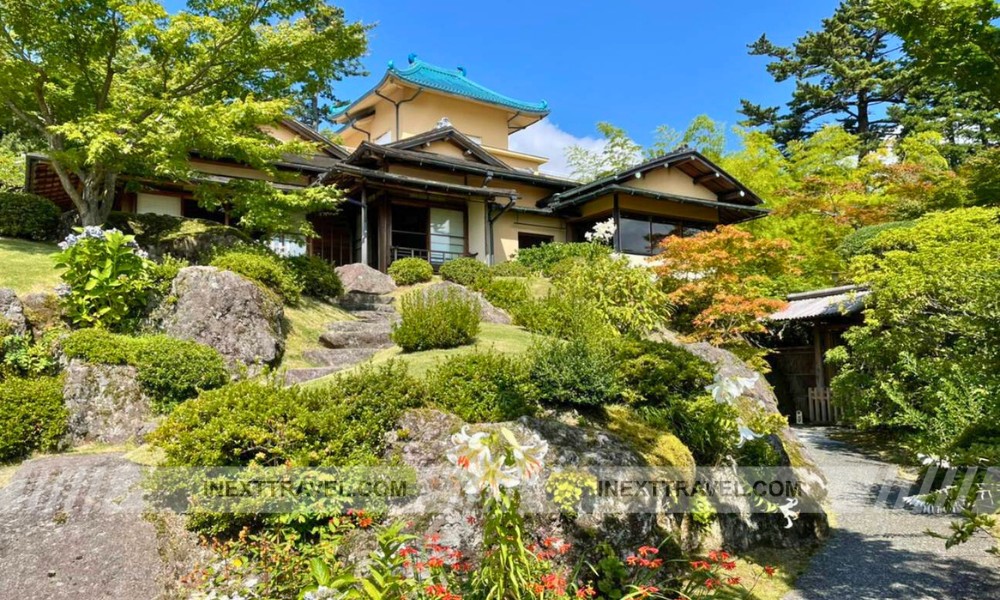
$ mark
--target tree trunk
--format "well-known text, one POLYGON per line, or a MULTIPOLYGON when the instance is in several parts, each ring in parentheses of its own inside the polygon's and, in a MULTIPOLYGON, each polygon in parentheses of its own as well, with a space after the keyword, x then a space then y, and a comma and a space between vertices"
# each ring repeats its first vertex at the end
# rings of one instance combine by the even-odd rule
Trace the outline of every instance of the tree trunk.
POLYGON ((99 226, 104 224, 113 206, 115 187, 115 175, 98 171, 94 171, 86 174, 83 180, 79 201, 75 203, 80 214, 83 226, 99 226))

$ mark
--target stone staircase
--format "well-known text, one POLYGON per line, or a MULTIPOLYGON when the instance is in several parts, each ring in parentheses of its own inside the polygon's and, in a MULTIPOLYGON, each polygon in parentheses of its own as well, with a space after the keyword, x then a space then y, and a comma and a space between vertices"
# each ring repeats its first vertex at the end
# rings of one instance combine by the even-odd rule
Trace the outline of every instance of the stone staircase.
POLYGON ((286 385, 298 384, 325 376, 345 369, 367 360, 380 350, 391 347, 391 326, 399 317, 393 306, 393 297, 386 295, 349 293, 343 297, 339 304, 356 319, 331 323, 318 340, 320 346, 305 352, 305 357, 319 366, 313 368, 291 369, 285 372, 286 385))

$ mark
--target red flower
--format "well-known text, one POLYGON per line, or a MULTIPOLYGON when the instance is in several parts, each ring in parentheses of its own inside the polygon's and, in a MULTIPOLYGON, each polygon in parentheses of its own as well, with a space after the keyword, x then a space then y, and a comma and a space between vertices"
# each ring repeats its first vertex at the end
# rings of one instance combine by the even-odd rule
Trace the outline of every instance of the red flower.
POLYGON ((440 535, 435 533, 436 534, 432 534, 425 536, 425 539, 428 543, 435 544, 439 543, 441 538, 440 535))
POLYGON ((708 562, 704 561, 694 561, 690 563, 693 570, 697 570, 706 569, 706 570, 711 568, 711 566, 708 562))
POLYGON ((417 549, 413 547, 403 546, 398 552, 401 557, 406 557, 414 555, 418 553, 417 549))
POLYGON ((470 465, 470 460, 468 456, 463 455, 458 457, 457 462, 458 466, 464 469, 468 469, 470 465))
POLYGON ((777 570, 776 567, 768 565, 764 567, 764 571, 769 577, 773 577, 777 570))
POLYGON ((433 568, 439 568, 444 566, 444 560, 438 557, 431 557, 427 562, 427 566, 433 568))
POLYGON ((575 594, 577 598, 590 598, 595 596, 596 592, 592 586, 588 585, 584 587, 577 590, 576 594, 575 594))
POLYGON ((739 577, 731 577, 727 579, 727 584, 733 586, 739 585, 741 582, 741 578, 739 577))
POLYGON ((477 518, 471 515, 466 517, 466 520, 469 525, 475 525, 477 522, 477 518))
POLYGON ((658 548, 653 547, 649 546, 643 546, 638 549, 639 555, 645 557, 649 555, 655 555, 659 552, 658 548))
POLYGON ((722 565, 723 569, 728 570, 734 570, 737 566, 735 562, 730 561, 728 562, 723 562, 722 565))
POLYGON ((712 589, 718 585, 718 581, 712 578, 709 578, 705 580, 704 585, 707 589, 712 589))
POLYGON ((637 556, 632 555, 626 558, 626 562, 628 566, 635 566, 635 565, 640 563, 641 559, 637 556))
POLYGON ((659 593, 659 588, 649 585, 640 585, 637 589, 640 595, 639 598, 648 598, 651 594, 659 593))

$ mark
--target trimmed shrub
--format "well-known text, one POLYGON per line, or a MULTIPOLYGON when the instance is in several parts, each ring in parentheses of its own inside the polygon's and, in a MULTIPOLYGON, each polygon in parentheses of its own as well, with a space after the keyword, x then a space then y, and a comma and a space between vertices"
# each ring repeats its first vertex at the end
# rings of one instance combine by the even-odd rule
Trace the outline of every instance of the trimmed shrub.
POLYGON ((118 335, 95 329, 85 329, 73 332, 62 341, 62 350, 68 358, 78 358, 92 363, 133 366, 137 369, 139 380, 145 392, 151 397, 154 408, 159 412, 167 412, 174 406, 197 395, 201 391, 220 387, 230 380, 222 356, 214 349, 196 342, 176 339, 165 335, 151 335, 136 337, 118 335))
POLYGON ((480 283, 489 277, 490 273, 489 267, 484 263, 474 258, 468 257, 462 257, 445 262, 440 268, 439 272, 442 278, 447 281, 451 281, 470 288, 477 288, 480 283))
POLYGON ((737 423, 737 410, 731 405, 717 402, 708 395, 703 395, 691 400, 660 407, 642 406, 635 409, 646 423, 654 428, 674 432, 677 436, 693 453, 699 465, 714 465, 736 450, 739 439, 737 423))
POLYGON ((626 387, 624 395, 628 403, 655 406, 671 406, 677 403, 689 401, 703 393, 705 387, 713 381, 713 370, 706 362, 681 348, 669 344, 643 340, 628 340, 619 345, 616 352, 620 378, 626 387))
POLYGON ((399 298, 400 321, 393 325, 392 340, 406 352, 420 351, 441 348, 450 348, 473 343, 479 331, 480 321, 480 304, 475 298, 467 296, 457 289, 443 289, 431 291, 415 290, 399 298))
POLYGON ((250 279, 277 296, 282 302, 293 305, 299 301, 303 288, 290 269, 278 256, 265 249, 252 246, 241 246, 221 252, 211 260, 210 265, 222 269, 231 271, 250 279))
POLYGON ((430 281, 433 276, 433 267, 429 262, 423 259, 415 257, 410 257, 394 261, 389 267, 387 271, 397 285, 412 285, 418 283, 430 281))
POLYGON ((609 348, 603 345, 592 343, 582 338, 575 338, 568 341, 552 340, 538 344, 530 351, 530 381, 540 402, 557 405, 602 405, 616 402, 622 393, 616 373, 614 358, 609 348))
POLYGON ((284 259, 302 286, 302 293, 307 296, 323 300, 336 298, 344 294, 343 284, 332 265, 318 256, 298 256, 284 259))
POLYGON ((533 392, 528 380, 528 371, 525 363, 512 357, 492 351, 463 354, 452 358, 433 370, 428 376, 429 397, 434 404, 457 415, 465 421, 474 423, 508 421, 534 412, 535 404, 532 398, 533 392))
POLYGON ((0 236, 19 238, 42 241, 54 239, 57 235, 61 211, 53 202, 46 198, 31 194, 19 192, 0 192, 0 236))
POLYGON ((492 304, 511 313, 515 313, 531 299, 527 282, 521 278, 494 278, 485 283, 482 288, 483 295, 492 304))
POLYGON ((57 449, 60 440, 68 431, 68 413, 64 404, 62 392, 62 379, 58 377, 43 377, 30 379, 12 378, 0 382, 0 463, 27 457, 32 451, 49 451, 57 449))
POLYGON ((611 256, 612 248, 602 244, 590 242, 581 243, 551 243, 519 250, 514 260, 532 271, 539 271, 550 276, 552 267, 565 259, 577 257, 588 261, 603 257, 611 256))
POLYGON ((494 277, 528 277, 533 274, 532 270, 524 264, 510 259, 509 261, 497 264, 490 267, 490 274, 494 277))
POLYGON ((404 363, 390 361, 378 367, 365 367, 354 373, 342 375, 323 388, 284 387, 280 382, 243 381, 204 393, 178 407, 150 437, 150 441, 165 450, 167 466, 244 466, 253 464, 267 466, 347 466, 376 464, 385 448, 385 437, 405 409, 420 406, 425 398, 423 384, 409 375, 404 363))

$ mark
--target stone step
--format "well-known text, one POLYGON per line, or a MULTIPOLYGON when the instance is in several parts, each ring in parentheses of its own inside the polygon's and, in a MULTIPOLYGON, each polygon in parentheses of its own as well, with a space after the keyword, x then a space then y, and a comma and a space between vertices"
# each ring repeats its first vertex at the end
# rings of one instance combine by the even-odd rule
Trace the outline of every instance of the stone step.
POLYGON ((285 371, 285 377, 284 382, 286 386, 298 384, 317 379, 336 372, 343 369, 337 367, 322 367, 318 368, 310 368, 290 369, 285 371))
POLYGON ((375 347, 340 348, 336 349, 326 348, 317 348, 308 350, 304 353, 304 357, 312 363, 326 367, 333 367, 339 369, 343 369, 366 360, 383 348, 375 347))
POLYGON ((366 293, 360 292, 349 292, 340 297, 338 302, 343 309, 350 311, 377 310, 378 307, 390 305, 394 302, 393 296, 366 293))
POLYGON ((390 334, 391 328, 388 320, 376 320, 372 321, 348 321, 333 323, 330 329, 319 337, 319 343, 328 348, 336 349, 347 348, 364 348, 368 347, 381 348, 391 345, 390 334))

